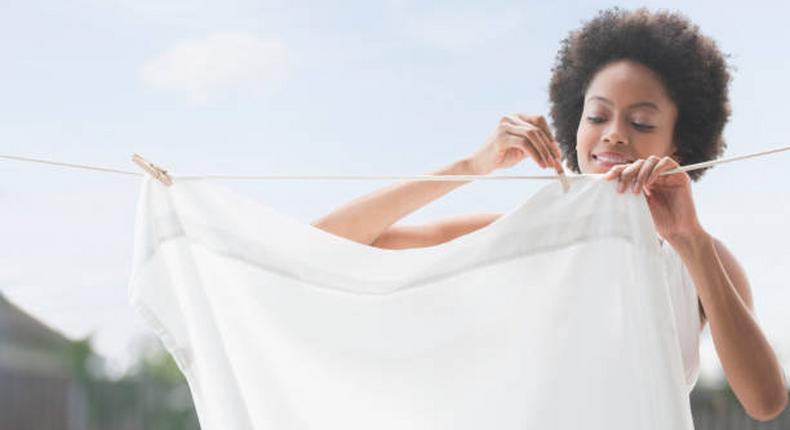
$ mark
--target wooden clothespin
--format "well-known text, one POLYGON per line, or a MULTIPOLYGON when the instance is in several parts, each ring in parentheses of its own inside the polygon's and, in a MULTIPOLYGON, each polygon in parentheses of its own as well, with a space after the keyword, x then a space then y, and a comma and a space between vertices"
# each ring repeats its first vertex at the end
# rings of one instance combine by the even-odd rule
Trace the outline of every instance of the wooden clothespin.
POLYGON ((569 181, 567 177, 564 172, 565 171, 560 171, 558 172, 559 180, 560 180, 563 191, 563 192, 567 193, 570 187, 569 181))
POLYGON ((168 174, 166 170, 146 160, 140 155, 136 153, 132 155, 132 161, 139 165, 143 169, 153 177, 159 181, 166 186, 169 186, 173 184, 173 180, 168 174))
MULTIPOLYGON (((570 187, 569 181, 567 177, 564 172, 564 169, 557 168, 556 171, 562 187, 564 193, 567 193, 570 187)), ((557 162, 561 163, 561 160, 557 162)))

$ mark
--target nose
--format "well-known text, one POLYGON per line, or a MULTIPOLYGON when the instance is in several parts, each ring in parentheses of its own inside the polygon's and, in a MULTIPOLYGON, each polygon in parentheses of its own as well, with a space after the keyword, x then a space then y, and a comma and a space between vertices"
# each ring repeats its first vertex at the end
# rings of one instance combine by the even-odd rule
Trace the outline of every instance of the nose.
POLYGON ((612 143, 611 142, 623 144, 627 143, 626 132, 624 131, 620 120, 613 120, 607 128, 603 136, 603 140, 606 142, 612 143))

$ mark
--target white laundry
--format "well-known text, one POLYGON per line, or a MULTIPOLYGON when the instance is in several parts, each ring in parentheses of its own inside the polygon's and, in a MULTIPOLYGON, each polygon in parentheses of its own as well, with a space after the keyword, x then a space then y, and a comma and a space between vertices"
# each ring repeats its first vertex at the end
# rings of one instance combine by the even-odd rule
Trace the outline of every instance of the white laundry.
POLYGON ((699 297, 690 274, 677 253, 667 241, 662 241, 662 249, 665 253, 665 261, 668 277, 670 294, 678 332, 678 339, 680 343, 688 393, 693 389, 699 377, 700 357, 699 353, 700 341, 700 333, 704 327, 700 322, 699 297))
POLYGON ((178 181, 169 188, 146 176, 139 196, 132 277, 129 286, 129 301, 170 352, 188 381, 202 429, 430 430, 529 429, 693 429, 688 392, 696 377, 697 298, 678 258, 660 244, 644 196, 616 192, 616 182, 596 177, 574 178, 567 194, 556 181, 549 183, 516 208, 484 228, 432 247, 393 250, 371 247, 333 235, 210 181, 178 181))

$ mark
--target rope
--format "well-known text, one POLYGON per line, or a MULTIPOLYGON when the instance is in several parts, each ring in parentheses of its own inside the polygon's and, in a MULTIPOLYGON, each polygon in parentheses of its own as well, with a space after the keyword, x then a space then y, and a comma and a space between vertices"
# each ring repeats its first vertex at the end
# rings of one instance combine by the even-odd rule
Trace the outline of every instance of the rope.
POLYGON ((139 172, 129 171, 93 166, 59 162, 24 157, 7 155, 0 154, 0 158, 31 162, 35 162, 54 165, 76 168, 80 168, 99 171, 115 173, 138 176, 142 176, 143 174, 139 172))
MULTIPOLYGON (((409 176, 367 175, 269 175, 247 176, 215 175, 191 176, 181 176, 169 175, 175 180, 229 179, 252 180, 300 180, 305 179, 358 180, 381 179, 413 179, 443 181, 492 180, 536 179, 553 180, 559 177, 559 175, 545 175, 541 176, 529 175, 415 175, 409 176)), ((662 173, 659 175, 667 175, 686 171, 690 171, 716 165, 790 150, 789 146, 743 155, 725 158, 682 166, 662 173)), ((66 167, 137 176, 142 176, 147 173, 87 165, 0 154, 0 158, 29 162, 35 162, 66 167)), ((587 174, 569 175, 568 179, 590 176, 604 176, 603 172, 595 174, 587 174)))

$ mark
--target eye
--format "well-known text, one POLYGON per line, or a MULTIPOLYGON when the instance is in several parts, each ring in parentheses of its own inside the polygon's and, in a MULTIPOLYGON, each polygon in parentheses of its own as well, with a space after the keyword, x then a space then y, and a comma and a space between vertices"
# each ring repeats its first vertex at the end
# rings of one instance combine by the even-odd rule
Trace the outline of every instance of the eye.
POLYGON ((593 123, 601 123, 605 120, 601 117, 594 116, 590 116, 586 118, 593 123))
MULTIPOLYGON (((648 124, 636 123, 638 122, 632 122, 632 125, 638 129, 645 131, 654 129, 656 127, 648 124)), ((592 123, 599 124, 605 122, 605 118, 598 116, 588 116, 587 119, 592 123)))
POLYGON ((644 130, 650 130, 655 128, 655 126, 646 124, 642 124, 634 122, 635 123, 632 123, 636 128, 644 130))

